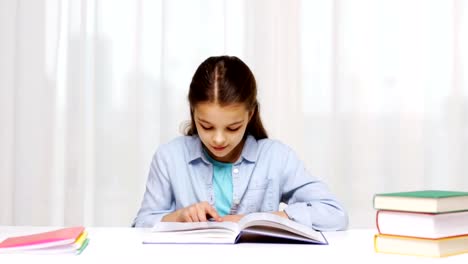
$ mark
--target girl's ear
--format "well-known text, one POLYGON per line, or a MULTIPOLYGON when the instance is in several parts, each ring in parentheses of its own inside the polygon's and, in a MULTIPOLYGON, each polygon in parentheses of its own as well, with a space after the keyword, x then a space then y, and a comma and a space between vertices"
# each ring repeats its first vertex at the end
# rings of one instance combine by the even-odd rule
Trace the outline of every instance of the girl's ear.
POLYGON ((251 119, 252 118, 256 111, 258 111, 258 103, 255 103, 255 105, 249 112, 249 123, 251 119))
POLYGON ((249 118, 247 123, 249 123, 251 121, 251 117, 252 118, 255 111, 254 109, 253 111, 249 111, 249 118))

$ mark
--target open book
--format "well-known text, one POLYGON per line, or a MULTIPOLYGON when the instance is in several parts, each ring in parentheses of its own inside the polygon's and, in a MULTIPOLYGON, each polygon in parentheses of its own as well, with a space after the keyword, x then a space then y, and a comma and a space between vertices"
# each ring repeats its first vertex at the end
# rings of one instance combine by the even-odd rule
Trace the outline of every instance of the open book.
POLYGON ((148 232, 144 234, 143 243, 147 244, 156 243, 190 243, 213 244, 231 244, 243 242, 282 243, 306 243, 327 245, 328 243, 325 237, 321 232, 314 230, 309 227, 271 213, 252 213, 242 218, 238 223, 232 222, 195 222, 191 223, 169 222, 159 222, 148 232))

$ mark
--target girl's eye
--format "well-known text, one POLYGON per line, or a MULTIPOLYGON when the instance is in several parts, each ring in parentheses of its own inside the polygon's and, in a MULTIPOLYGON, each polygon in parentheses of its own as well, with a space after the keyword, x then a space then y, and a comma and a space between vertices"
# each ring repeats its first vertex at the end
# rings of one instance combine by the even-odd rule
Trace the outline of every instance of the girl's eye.
POLYGON ((213 128, 211 127, 206 127, 202 125, 200 126, 205 130, 209 130, 213 128))
POLYGON ((229 131, 236 131, 241 127, 237 127, 235 128, 228 128, 229 131))

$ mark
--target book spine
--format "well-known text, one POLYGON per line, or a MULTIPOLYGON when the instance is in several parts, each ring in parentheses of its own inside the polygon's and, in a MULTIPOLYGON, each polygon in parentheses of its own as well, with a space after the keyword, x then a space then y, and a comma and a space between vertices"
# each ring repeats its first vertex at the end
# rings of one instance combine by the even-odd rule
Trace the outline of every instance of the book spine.
POLYGON ((376 227, 379 234, 381 233, 379 223, 379 215, 381 211, 382 210, 377 210, 376 215, 376 220, 375 218, 376 223, 376 227))
POLYGON ((376 233, 374 236, 374 251, 376 252, 380 252, 377 244, 378 242, 378 236, 376 233))

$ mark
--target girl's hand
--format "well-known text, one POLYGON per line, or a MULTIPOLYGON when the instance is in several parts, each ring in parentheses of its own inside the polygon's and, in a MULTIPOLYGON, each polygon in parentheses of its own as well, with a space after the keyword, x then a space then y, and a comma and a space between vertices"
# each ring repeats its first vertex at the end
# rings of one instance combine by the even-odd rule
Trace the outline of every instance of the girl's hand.
POLYGON ((204 222, 208 221, 208 219, 212 218, 216 221, 223 221, 217 212, 209 203, 205 201, 205 202, 196 203, 184 208, 178 210, 163 217, 161 221, 166 222, 204 222))
POLYGON ((240 214, 238 215, 227 215, 223 217, 222 216, 222 221, 239 222, 242 217, 244 217, 244 215, 240 214))
POLYGON ((283 211, 275 211, 277 212, 272 212, 272 213, 285 218, 289 218, 287 214, 283 211))
MULTIPOLYGON (((238 222, 246 215, 240 214, 238 215, 227 215, 221 218, 222 220, 223 221, 238 222)), ((275 214, 277 215, 286 218, 288 218, 287 214, 283 211, 274 211, 276 212, 272 212, 270 213, 275 214)))

